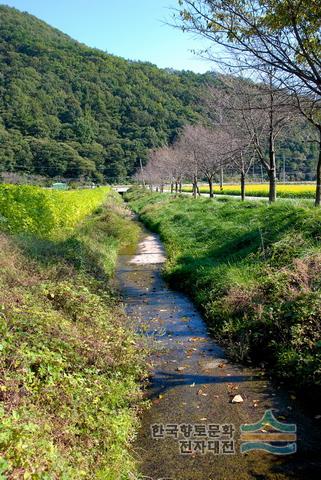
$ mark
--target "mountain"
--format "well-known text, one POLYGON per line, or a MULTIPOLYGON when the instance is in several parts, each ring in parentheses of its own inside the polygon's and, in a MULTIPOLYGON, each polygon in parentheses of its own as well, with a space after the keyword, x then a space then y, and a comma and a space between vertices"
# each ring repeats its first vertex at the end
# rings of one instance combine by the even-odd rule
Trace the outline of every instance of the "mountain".
MULTIPOLYGON (((77 178, 83 176, 94 180, 121 181, 132 175, 138 168, 140 159, 145 163, 148 150, 173 140, 182 126, 200 120, 201 114, 199 98, 204 85, 216 81, 214 73, 198 74, 187 71, 180 72, 170 69, 160 69, 149 63, 129 61, 83 45, 31 15, 6 6, 0 6, 0 173, 6 171, 35 174, 51 177, 77 178)), ((316 161, 316 144, 304 142, 306 135, 304 129, 294 128, 280 143, 278 153, 279 173, 285 167, 288 179, 311 180, 314 176, 314 168, 316 161)))
POLYGON ((196 103, 198 90, 212 75, 200 75, 189 72, 174 72, 160 69, 149 63, 127 61, 79 43, 31 15, 6 6, 0 6, 0 171, 18 171, 50 176, 78 177, 84 175, 94 178, 120 179, 129 176, 136 170, 140 159, 145 160, 147 150, 172 140, 184 123, 196 121, 198 114, 196 103))

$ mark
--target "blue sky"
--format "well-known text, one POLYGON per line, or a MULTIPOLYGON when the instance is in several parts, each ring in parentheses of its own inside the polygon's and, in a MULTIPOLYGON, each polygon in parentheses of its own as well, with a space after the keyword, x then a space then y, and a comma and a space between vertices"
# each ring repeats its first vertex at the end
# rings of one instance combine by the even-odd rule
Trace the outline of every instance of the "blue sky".
POLYGON ((163 68, 170 67, 177 69, 187 69, 199 72, 204 72, 211 69, 212 65, 196 56, 190 51, 204 48, 203 41, 163 23, 170 20, 172 13, 170 9, 177 7, 177 0, 4 0, 0 0, 0 4, 5 4, 30 13, 34 15, 66 33, 75 39, 89 45, 129 59, 149 61, 163 68))

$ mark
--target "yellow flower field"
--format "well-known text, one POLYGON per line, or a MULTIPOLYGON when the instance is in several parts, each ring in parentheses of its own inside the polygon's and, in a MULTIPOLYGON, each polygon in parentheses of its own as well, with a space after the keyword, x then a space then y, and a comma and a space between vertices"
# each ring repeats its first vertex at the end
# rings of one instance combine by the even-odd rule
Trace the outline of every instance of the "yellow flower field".
MULTIPOLYGON (((316 188, 314 184, 277 184, 277 193, 278 197, 283 198, 314 198, 316 188)), ((265 184, 250 184, 246 185, 246 195, 248 196, 267 197, 268 195, 269 186, 266 182, 265 184)), ((217 184, 214 188, 214 193, 219 193, 227 195, 240 195, 241 193, 240 185, 224 185, 222 192, 217 184)), ((208 193, 209 189, 207 186, 203 185, 199 188, 202 193, 208 193)), ((182 190, 185 192, 191 192, 192 189, 191 185, 185 185, 182 190)))
POLYGON ((87 216, 93 213, 96 208, 103 203, 110 189, 107 187, 101 187, 96 189, 82 190, 59 191, 49 190, 34 186, 0 185, 0 229, 9 233, 19 233, 28 232, 45 238, 61 237, 71 231, 87 216))

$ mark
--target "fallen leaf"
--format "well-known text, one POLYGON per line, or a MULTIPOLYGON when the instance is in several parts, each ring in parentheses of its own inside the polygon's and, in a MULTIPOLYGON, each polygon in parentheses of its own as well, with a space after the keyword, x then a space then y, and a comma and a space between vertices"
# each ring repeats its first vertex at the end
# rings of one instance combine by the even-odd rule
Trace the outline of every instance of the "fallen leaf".
POLYGON ((243 399, 241 395, 235 395, 232 400, 232 403, 243 403, 244 400, 243 399))

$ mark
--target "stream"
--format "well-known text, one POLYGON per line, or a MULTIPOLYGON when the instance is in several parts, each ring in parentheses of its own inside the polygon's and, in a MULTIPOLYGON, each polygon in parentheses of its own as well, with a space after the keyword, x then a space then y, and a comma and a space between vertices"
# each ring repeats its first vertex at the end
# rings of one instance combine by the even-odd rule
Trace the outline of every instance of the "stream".
MULTIPOLYGON (((129 317, 150 348, 150 384, 145 394, 151 401, 151 407, 142 414, 141 427, 134 445, 134 454, 138 460, 142 478, 150 480, 226 480, 271 479, 275 480, 320 478, 321 466, 319 421, 304 415, 296 404, 295 397, 272 385, 264 372, 231 363, 225 356, 223 351, 208 334, 205 322, 187 296, 169 287, 160 274, 167 256, 157 235, 142 229, 141 239, 135 252, 125 251, 119 256, 117 278, 129 317), (241 438, 240 425, 259 423, 266 410, 271 410, 281 423, 297 425, 297 443, 291 436, 282 444, 292 449, 297 445, 297 452, 287 455, 273 454, 258 450, 241 453, 241 438), (234 403, 237 399, 243 402, 234 403)), ((258 433, 268 433, 268 428, 263 423, 258 433)), ((271 445, 281 446, 270 441, 271 445)))

